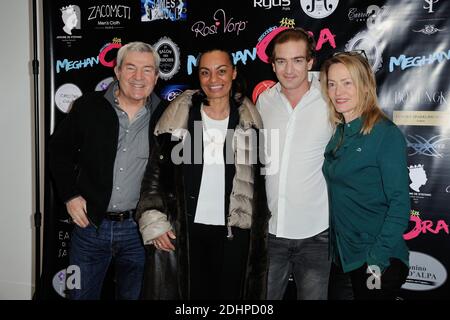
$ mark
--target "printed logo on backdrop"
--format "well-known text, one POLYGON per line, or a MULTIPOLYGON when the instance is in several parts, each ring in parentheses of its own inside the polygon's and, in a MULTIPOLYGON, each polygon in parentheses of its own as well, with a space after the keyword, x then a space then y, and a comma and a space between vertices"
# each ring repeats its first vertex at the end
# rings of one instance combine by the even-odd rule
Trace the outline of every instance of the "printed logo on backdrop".
POLYGON ((102 80, 96 85, 95 90, 96 91, 105 91, 109 86, 113 81, 114 83, 114 79, 113 77, 109 77, 102 80))
POLYGON ((364 50, 374 73, 375 73, 381 68, 382 64, 382 51, 377 44, 376 40, 370 36, 370 34, 364 31, 357 34, 347 43, 345 47, 345 51, 360 50, 364 50))
POLYGON ((446 28, 441 29, 437 28, 436 28, 434 24, 428 24, 423 27, 423 28, 418 30, 414 29, 412 29, 412 31, 417 33, 421 33, 428 36, 431 35, 432 35, 438 32, 445 30, 446 28))
MULTIPOLYGON (((280 27, 274 26, 266 30, 259 38, 256 47, 248 49, 238 50, 232 53, 234 64, 241 63, 246 65, 248 61, 254 61, 258 57, 262 62, 269 63, 269 58, 265 52, 267 47, 267 46, 274 36, 283 30, 288 28, 287 25, 290 27, 294 27, 295 23, 294 19, 283 18, 280 22, 280 27)), ((331 47, 336 48, 335 35, 327 28, 321 29, 317 40, 316 51, 321 50, 324 44, 329 43, 331 47)), ((188 75, 192 74, 192 68, 198 64, 197 57, 193 55, 188 55, 187 60, 187 71, 188 75)), ((314 35, 310 30, 308 32, 314 37, 314 35)))
POLYGON ((57 107, 60 111, 64 113, 68 113, 72 104, 72 102, 82 95, 82 92, 80 88, 74 84, 70 83, 66 83, 66 84, 61 85, 57 90, 55 94, 55 103, 57 107))
POLYGON ((70 5, 66 7, 63 7, 60 9, 61 13, 61 18, 64 24, 63 28, 61 29, 68 35, 72 35, 72 30, 75 29, 81 29, 81 12, 80 8, 76 5, 70 5))
POLYGON ((205 37, 209 35, 222 34, 234 34, 238 37, 240 32, 244 31, 247 27, 249 21, 240 20, 227 16, 226 12, 222 9, 219 9, 214 12, 212 19, 214 20, 206 22, 201 20, 194 23, 191 28, 191 31, 194 32, 196 39, 198 36, 205 37))
POLYGON ((253 3, 254 8, 263 8, 267 10, 269 10, 273 8, 280 8, 283 10, 288 11, 292 8, 290 8, 291 2, 290 0, 254 0, 253 3))
POLYGON ((447 138, 440 135, 433 136, 430 138, 426 138, 417 134, 413 135, 409 135, 406 137, 407 147, 409 151, 408 155, 410 156, 421 155, 429 157, 439 158, 443 158, 449 155, 449 150, 448 146, 450 143, 450 138, 447 138))
POLYGON ((425 186, 428 180, 428 177, 423 164, 416 164, 408 166, 409 173, 409 177, 411 182, 409 186, 411 190, 409 194, 412 201, 416 204, 418 204, 420 200, 424 199, 428 199, 432 197, 432 194, 424 192, 420 189, 425 186))
POLYGON ((420 212, 417 210, 411 210, 410 215, 410 220, 413 224, 413 228, 408 232, 404 233, 403 238, 408 241, 409 240, 414 239, 423 234, 427 234, 436 235, 440 233, 444 233, 449 234, 449 226, 444 219, 434 220, 429 219, 427 220, 422 220, 420 217, 420 212))
POLYGON ((386 10, 388 6, 382 6, 381 8, 375 5, 371 5, 366 8, 367 9, 350 8, 348 11, 348 17, 349 21, 356 22, 361 22, 370 20, 371 21, 373 20, 374 16, 380 14, 384 16, 379 19, 385 18, 387 15, 388 10, 386 10))
MULTIPOLYGON (((269 63, 269 58, 267 54, 266 50, 271 40, 280 32, 286 29, 295 27, 295 20, 293 19, 283 18, 280 22, 280 26, 273 26, 264 31, 262 35, 258 38, 256 48, 259 59, 265 63, 269 63)), ((325 28, 320 30, 319 36, 316 40, 316 51, 320 51, 325 43, 329 43, 332 48, 336 48, 335 35, 327 28, 325 28)), ((314 37, 314 32, 308 31, 309 34, 314 37)))
POLYGON ((255 86, 255 87, 252 94, 252 100, 254 104, 255 104, 260 94, 266 90, 272 87, 276 84, 276 82, 272 80, 265 80, 260 82, 255 86))
POLYGON ((422 55, 418 56, 406 56, 404 53, 397 57, 394 56, 390 57, 389 68, 389 72, 393 72, 396 68, 400 68, 402 71, 409 68, 414 67, 419 67, 431 65, 436 63, 441 64, 439 63, 444 63, 450 60, 450 50, 445 50, 443 51, 439 51, 430 53, 430 51, 422 55))
POLYGON ((70 225, 72 224, 72 219, 70 218, 66 218, 68 219, 59 219, 58 221, 62 223, 70 225))
MULTIPOLYGON (((57 258, 64 258, 68 256, 68 244, 70 241, 70 233, 71 232, 60 230, 58 232, 58 238, 59 246, 57 258)), ((67 222, 70 224, 71 224, 71 222, 67 222)))
POLYGON ((309 16, 316 19, 321 19, 326 17, 332 14, 336 9, 339 3, 339 0, 300 0, 301 7, 304 12, 309 16))
POLYGON ((172 78, 176 74, 177 74, 180 68, 180 52, 179 48, 170 38, 166 37, 161 37, 153 46, 160 56, 160 72, 159 77, 164 80, 168 80, 172 78))
POLYGON ((97 56, 93 56, 76 60, 70 60, 67 58, 57 60, 55 65, 56 73, 64 72, 68 72, 71 70, 77 70, 81 69, 90 68, 100 64, 106 67, 111 68, 115 66, 116 58, 116 54, 112 54, 114 50, 118 50, 121 46, 121 38, 114 38, 112 42, 106 44, 99 50, 100 52, 97 56))
POLYGON ((418 164, 416 165, 412 165, 408 166, 409 173, 409 177, 411 182, 409 186, 410 186, 410 188, 416 192, 420 192, 420 188, 426 184, 428 180, 426 172, 424 169, 424 165, 422 164, 418 164))
POLYGON ((172 101, 178 96, 185 91, 188 87, 187 85, 179 84, 175 84, 173 85, 169 85, 165 87, 161 90, 160 95, 163 99, 168 101, 170 102, 172 101))
POLYGON ((111 68, 115 67, 116 63, 116 59, 118 48, 119 50, 122 45, 121 40, 120 38, 113 38, 112 42, 106 44, 100 49, 100 53, 98 57, 100 62, 103 66, 111 68))
POLYGON ((410 251, 409 262, 410 266, 409 270, 409 274, 404 285, 403 284, 402 289, 416 291, 424 291, 436 289, 446 282, 447 278, 447 271, 443 264, 438 260, 432 256, 420 252, 410 251))
MULTIPOLYGON (((417 126, 447 126, 450 121, 450 112, 442 111, 409 111, 393 110, 393 119, 394 123, 398 125, 417 126)), ((408 109, 414 106, 408 105, 408 109)))
POLYGON ((89 14, 88 18, 88 22, 95 24, 95 29, 121 29, 125 27, 127 22, 131 21, 131 7, 126 5, 112 4, 106 4, 104 5, 92 6, 88 8, 89 14))
POLYGON ((383 47, 379 44, 379 40, 380 31, 383 27, 383 22, 386 18, 389 10, 387 6, 379 7, 376 5, 370 5, 365 12, 369 14, 366 19, 367 30, 357 33, 353 38, 349 40, 345 47, 345 51, 360 50, 364 50, 366 54, 373 71, 376 73, 382 66, 383 59, 382 58, 383 47))
POLYGON ((427 10, 427 12, 428 14, 436 12, 435 11, 435 4, 436 4, 440 1, 438 0, 424 0, 423 9, 427 10))
POLYGON ((412 91, 397 91, 397 89, 394 93, 394 102, 395 106, 404 106, 406 103, 409 106, 415 106, 420 107, 425 104, 432 104, 447 105, 448 101, 448 97, 450 97, 450 91, 447 92, 443 91, 416 90, 412 91))
POLYGON ((144 22, 156 21, 157 20, 183 21, 187 19, 187 0, 141 0, 141 21, 144 22))
POLYGON ((82 38, 82 36, 73 34, 76 30, 81 30, 81 11, 78 5, 71 5, 60 8, 60 12, 61 16, 60 16, 62 24, 60 35, 55 38, 67 44, 66 45, 70 47, 72 43, 82 38))
POLYGON ((295 26, 295 19, 286 18, 282 18, 282 20, 280 20, 280 26, 278 27, 284 28, 282 27, 290 28, 294 28, 295 26))
MULTIPOLYGON (((236 65, 239 63, 246 65, 248 61, 252 61, 256 60, 257 56, 257 49, 255 48, 249 48, 251 49, 246 49, 238 50, 234 52, 232 52, 233 64, 236 65)), ((196 67, 198 63, 197 56, 189 54, 187 57, 187 73, 188 75, 192 74, 193 70, 193 67, 196 67)))
POLYGON ((94 66, 99 64, 99 57, 97 56, 93 56, 91 57, 83 58, 76 60, 70 60, 66 58, 61 60, 59 58, 56 62, 56 72, 57 74, 63 71, 67 72, 71 70, 86 69, 84 68, 94 67, 94 66))
POLYGON ((52 280, 52 284, 54 289, 61 297, 66 298, 67 296, 67 290, 81 289, 81 271, 78 265, 71 265, 64 269, 58 271, 55 275, 52 280))

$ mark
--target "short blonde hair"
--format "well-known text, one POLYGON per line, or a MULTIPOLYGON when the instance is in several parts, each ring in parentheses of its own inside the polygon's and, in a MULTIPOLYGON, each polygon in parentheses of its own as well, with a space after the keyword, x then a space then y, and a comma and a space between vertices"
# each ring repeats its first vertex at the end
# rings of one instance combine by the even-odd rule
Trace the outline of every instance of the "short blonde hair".
POLYGON ((363 118, 363 123, 361 131, 362 134, 369 134, 376 122, 387 117, 379 106, 376 92, 377 88, 376 83, 375 76, 366 58, 359 53, 349 52, 343 52, 335 55, 324 62, 321 69, 320 76, 321 90, 329 108, 330 123, 334 129, 337 125, 344 122, 344 118, 342 114, 337 112, 328 94, 328 74, 329 70, 332 65, 341 63, 346 67, 349 72, 357 91, 358 101, 356 108, 355 113, 363 118))

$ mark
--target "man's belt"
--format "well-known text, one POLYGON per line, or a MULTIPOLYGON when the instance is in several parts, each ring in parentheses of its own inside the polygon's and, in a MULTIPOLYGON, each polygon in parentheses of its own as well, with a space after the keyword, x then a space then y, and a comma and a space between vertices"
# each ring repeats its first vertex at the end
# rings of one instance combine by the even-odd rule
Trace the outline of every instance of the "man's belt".
POLYGON ((134 209, 132 210, 128 210, 121 212, 106 212, 105 217, 107 219, 113 221, 123 221, 128 219, 134 217, 136 210, 134 209))

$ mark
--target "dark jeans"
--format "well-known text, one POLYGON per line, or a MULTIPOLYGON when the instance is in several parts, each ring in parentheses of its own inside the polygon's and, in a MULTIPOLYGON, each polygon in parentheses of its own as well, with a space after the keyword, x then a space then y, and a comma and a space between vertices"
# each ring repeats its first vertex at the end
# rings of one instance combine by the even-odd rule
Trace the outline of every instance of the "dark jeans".
POLYGON ((115 265, 116 299, 131 300, 138 299, 141 291, 145 256, 145 252, 136 222, 131 218, 121 222, 104 219, 99 227, 98 231, 91 225, 85 228, 75 227, 72 233, 70 252, 70 264, 80 267, 80 278, 81 288, 69 290, 69 298, 75 300, 91 300, 100 298, 103 281, 111 261, 114 258, 115 265))
POLYGON ((233 240, 226 239, 227 229, 225 226, 217 226, 192 223, 190 226, 189 240, 190 276, 190 299, 195 300, 201 299, 210 300, 222 299, 227 300, 235 300, 242 299, 243 287, 248 256, 249 240, 250 231, 232 227, 233 236, 233 240))
POLYGON ((279 238, 269 233, 269 244, 268 248, 269 256, 268 291, 267 298, 270 300, 281 300, 286 290, 290 274, 293 274, 297 290, 297 300, 327 300, 329 275, 331 262, 328 258, 328 229, 319 234, 310 238, 304 239, 293 239, 279 238))
POLYGON ((373 276, 370 274, 366 273, 367 268, 367 264, 365 264, 361 267, 348 273, 351 279, 355 300, 395 300, 399 292, 401 287, 406 280, 410 269, 399 259, 391 258, 389 267, 387 267, 381 275, 379 282, 380 286, 374 286, 375 282, 373 276), (370 289, 368 283, 371 284, 372 289, 370 289))

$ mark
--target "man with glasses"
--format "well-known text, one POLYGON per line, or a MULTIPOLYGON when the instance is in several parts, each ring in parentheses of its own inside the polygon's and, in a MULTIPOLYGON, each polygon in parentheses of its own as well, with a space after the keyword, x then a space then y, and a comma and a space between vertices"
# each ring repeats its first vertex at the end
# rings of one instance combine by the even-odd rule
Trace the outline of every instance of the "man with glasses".
POLYGON ((333 132, 328 121, 327 106, 321 95, 320 86, 316 78, 308 79, 308 72, 313 67, 315 44, 311 36, 302 29, 287 29, 280 32, 272 41, 268 49, 273 69, 279 81, 276 85, 261 94, 257 102, 257 107, 261 114, 267 135, 267 154, 272 156, 272 162, 268 164, 266 183, 268 205, 272 215, 269 225, 269 254, 268 299, 282 299, 285 293, 290 275, 293 274, 297 289, 297 299, 314 300, 327 300, 329 274, 331 262, 328 258, 328 232, 329 222, 327 188, 322 172, 324 150, 333 132), (272 141, 270 137, 276 136, 272 131, 279 131, 279 141, 272 141), (270 170, 271 166, 277 165, 278 159, 279 170, 270 170))

